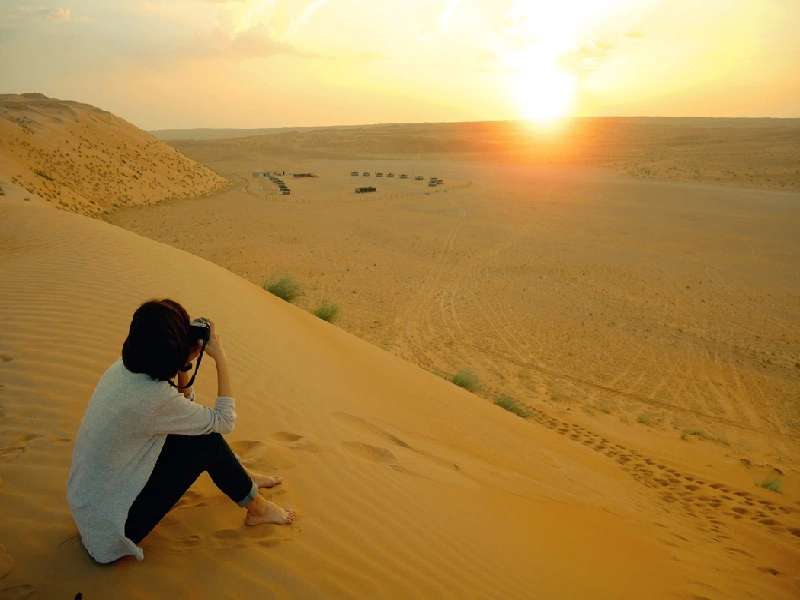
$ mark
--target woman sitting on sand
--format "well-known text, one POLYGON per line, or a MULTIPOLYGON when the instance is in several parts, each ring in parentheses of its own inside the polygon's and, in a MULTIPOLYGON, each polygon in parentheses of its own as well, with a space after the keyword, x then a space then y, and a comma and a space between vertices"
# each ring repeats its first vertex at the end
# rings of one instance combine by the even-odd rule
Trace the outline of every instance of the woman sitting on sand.
POLYGON ((202 472, 207 471, 218 488, 248 512, 244 523, 251 526, 264 523, 287 524, 294 520, 294 514, 264 499, 257 488, 269 488, 281 483, 281 479, 246 471, 221 435, 233 431, 236 419, 225 353, 213 323, 205 350, 216 362, 219 394, 213 409, 194 403, 194 389, 186 388, 183 394, 170 382, 177 374, 181 390, 188 384, 188 367, 200 354, 203 340, 191 339, 189 315, 181 305, 168 299, 145 302, 134 313, 120 358, 109 367, 97 384, 82 421, 73 450, 67 497, 85 548, 97 562, 108 563, 129 554, 143 560, 143 550, 137 545, 178 501, 202 472))

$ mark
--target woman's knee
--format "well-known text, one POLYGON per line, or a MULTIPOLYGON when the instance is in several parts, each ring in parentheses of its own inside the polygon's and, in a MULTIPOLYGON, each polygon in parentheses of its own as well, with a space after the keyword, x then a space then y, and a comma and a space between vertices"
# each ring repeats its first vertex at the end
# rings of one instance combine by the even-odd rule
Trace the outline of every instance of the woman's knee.
POLYGON ((227 449, 227 443, 219 433, 215 432, 209 434, 197 435, 182 435, 170 434, 165 445, 165 451, 176 461, 188 461, 192 464, 202 464, 209 460, 212 460, 227 449))

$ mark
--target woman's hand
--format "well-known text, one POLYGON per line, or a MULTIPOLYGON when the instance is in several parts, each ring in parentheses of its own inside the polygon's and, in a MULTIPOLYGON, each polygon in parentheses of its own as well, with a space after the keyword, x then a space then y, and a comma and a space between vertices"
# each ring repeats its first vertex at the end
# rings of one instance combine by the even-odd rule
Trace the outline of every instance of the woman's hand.
POLYGON ((205 349, 205 352, 217 361, 225 358, 225 353, 215 326, 214 322, 208 319, 211 325, 210 337, 205 349))

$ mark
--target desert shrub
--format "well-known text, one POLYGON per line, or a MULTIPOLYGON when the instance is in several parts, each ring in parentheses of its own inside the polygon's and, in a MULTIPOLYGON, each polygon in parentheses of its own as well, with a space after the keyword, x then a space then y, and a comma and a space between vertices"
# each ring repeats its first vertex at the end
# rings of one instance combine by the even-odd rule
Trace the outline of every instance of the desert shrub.
POLYGON ((288 302, 293 302, 301 293, 300 285, 291 278, 292 277, 285 276, 266 282, 264 287, 267 291, 280 298, 288 302))
POLYGON ((506 410, 515 414, 523 418, 529 417, 531 413, 527 408, 508 396, 502 396, 495 401, 495 404, 506 410))
POLYGON ((700 429, 684 429, 681 434, 681 440, 687 441, 693 437, 701 440, 715 442, 724 445, 729 445, 729 442, 724 437, 710 433, 700 429))
POLYGON ((681 434, 681 440, 687 441, 691 437, 696 437, 702 440, 710 440, 711 438, 704 430, 696 429, 684 429, 681 434))
POLYGON ((327 302, 323 302, 317 309, 313 311, 314 315, 323 320, 329 322, 333 322, 336 318, 338 314, 339 310, 338 306, 335 304, 327 302))
POLYGON ((479 381, 477 376, 470 370, 461 370, 452 377, 451 382, 460 387, 472 392, 477 390, 479 386, 479 381))
POLYGON ((782 484, 780 480, 776 478, 768 478, 758 483, 758 486, 768 490, 776 493, 780 493, 781 491, 782 484))
POLYGON ((652 424, 654 420, 654 419, 653 415, 646 413, 644 413, 639 415, 637 419, 638 423, 640 423, 648 426, 652 424))

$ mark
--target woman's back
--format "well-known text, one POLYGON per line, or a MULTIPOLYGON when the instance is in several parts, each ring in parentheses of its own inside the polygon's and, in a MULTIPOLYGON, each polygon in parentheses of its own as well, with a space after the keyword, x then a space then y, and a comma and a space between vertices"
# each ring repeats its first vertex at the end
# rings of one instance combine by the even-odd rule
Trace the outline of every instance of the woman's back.
POLYGON ((108 368, 99 381, 91 398, 76 438, 68 484, 67 497, 85 546, 92 556, 100 562, 108 562, 127 554, 134 554, 141 559, 143 555, 141 549, 124 536, 124 525, 130 505, 146 483, 166 439, 166 434, 154 432, 153 421, 159 406, 177 393, 165 382, 152 380, 147 374, 128 372, 120 358, 108 368))

